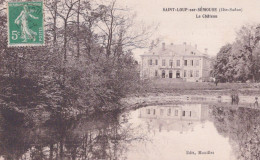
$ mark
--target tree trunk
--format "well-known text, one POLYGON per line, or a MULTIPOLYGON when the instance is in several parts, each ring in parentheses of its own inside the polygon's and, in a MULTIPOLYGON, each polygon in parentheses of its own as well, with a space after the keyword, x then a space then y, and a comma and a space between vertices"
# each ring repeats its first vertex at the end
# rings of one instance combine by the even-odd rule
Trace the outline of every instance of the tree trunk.
POLYGON ((63 160, 64 151, 63 150, 63 138, 60 142, 60 160, 63 160))
POLYGON ((53 144, 50 144, 50 155, 49 159, 52 160, 53 158, 53 144))
POLYGON ((79 39, 80 31, 80 0, 78 0, 78 4, 77 19, 77 55, 78 59, 80 55, 80 43, 79 39))

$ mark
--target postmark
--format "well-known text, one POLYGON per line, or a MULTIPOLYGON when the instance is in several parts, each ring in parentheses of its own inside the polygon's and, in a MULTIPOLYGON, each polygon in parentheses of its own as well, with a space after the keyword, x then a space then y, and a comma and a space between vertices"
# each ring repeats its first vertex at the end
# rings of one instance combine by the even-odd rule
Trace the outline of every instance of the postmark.
POLYGON ((8 7, 7 5, 8 11, 8 45, 9 47, 16 46, 40 46, 44 45, 44 29, 43 2, 8 2, 8 7))

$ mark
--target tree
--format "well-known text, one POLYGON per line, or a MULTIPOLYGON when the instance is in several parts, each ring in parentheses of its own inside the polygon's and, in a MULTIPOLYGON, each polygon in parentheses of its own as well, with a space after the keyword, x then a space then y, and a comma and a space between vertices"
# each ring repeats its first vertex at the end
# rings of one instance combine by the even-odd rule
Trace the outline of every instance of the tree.
MULTIPOLYGON (((46 31, 46 47, 11 48, 7 48, 6 23, 0 26, 0 38, 1 44, 0 53, 2 58, 0 60, 1 66, 1 88, 0 93, 1 105, 12 106, 9 104, 14 102, 19 109, 31 108, 42 108, 47 109, 52 112, 66 113, 79 111, 89 111, 97 109, 112 109, 120 106, 119 102, 121 98, 135 91, 135 84, 139 82, 139 78, 137 69, 138 65, 132 56, 132 50, 141 47, 146 47, 148 40, 152 33, 153 28, 144 26, 137 28, 134 17, 128 9, 119 6, 115 1, 111 1, 106 4, 98 5, 92 1, 86 0, 53 0, 49 1, 45 1, 46 11, 45 27, 46 31), (29 93, 26 104, 31 105, 21 105, 12 100, 19 95, 21 100, 24 96, 16 91, 29 87, 27 82, 32 83, 37 90, 33 89, 29 93), (5 93, 10 96, 7 98, 2 97, 5 93), (21 88, 17 82, 23 82, 21 88), (17 88, 16 90, 9 88, 17 88)), ((0 16, 2 20, 0 23, 6 22, 6 13, 1 11, 0 16)))
POLYGON ((241 160, 256 159, 260 156, 259 153, 259 143, 260 137, 258 133, 260 132, 259 117, 260 113, 259 110, 241 107, 237 109, 232 109, 225 107, 216 107, 212 108, 212 113, 211 117, 218 132, 225 137, 227 137, 230 139, 230 143, 232 143, 232 147, 234 152, 237 159, 241 160))
POLYGON ((258 81, 259 79, 259 53, 259 42, 260 38, 259 30, 260 28, 253 25, 249 26, 243 26, 237 34, 236 40, 234 43, 223 46, 220 50, 214 63, 214 68, 212 72, 213 76, 214 76, 224 82, 229 81, 237 81, 246 82, 247 80, 258 81))
POLYGON ((214 65, 213 63, 213 68, 212 75, 217 79, 221 82, 232 81, 232 77, 229 75, 233 73, 232 68, 233 65, 230 63, 230 59, 232 56, 232 45, 230 44, 226 44, 226 45, 222 47, 218 53, 214 65))

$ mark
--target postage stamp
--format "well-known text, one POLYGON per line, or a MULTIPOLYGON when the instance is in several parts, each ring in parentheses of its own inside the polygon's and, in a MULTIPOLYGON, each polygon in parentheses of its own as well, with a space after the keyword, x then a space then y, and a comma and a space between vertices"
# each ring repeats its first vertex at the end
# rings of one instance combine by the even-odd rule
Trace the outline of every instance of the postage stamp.
POLYGON ((44 45, 44 29, 43 2, 8 2, 8 46, 40 46, 44 45))

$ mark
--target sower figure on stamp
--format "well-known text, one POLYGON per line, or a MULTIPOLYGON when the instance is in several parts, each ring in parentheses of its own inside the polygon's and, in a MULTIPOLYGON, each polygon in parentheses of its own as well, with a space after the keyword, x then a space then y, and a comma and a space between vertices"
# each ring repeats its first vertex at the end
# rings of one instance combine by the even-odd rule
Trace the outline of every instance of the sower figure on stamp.
POLYGON ((23 42, 27 42, 28 39, 35 41, 36 40, 35 35, 36 37, 37 33, 33 31, 29 28, 28 22, 28 18, 30 17, 34 19, 38 19, 38 17, 36 17, 30 14, 29 9, 28 11, 28 6, 26 5, 24 5, 23 9, 20 14, 16 19, 15 22, 17 25, 21 25, 21 39, 25 39, 24 40, 23 42))

